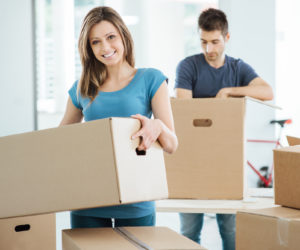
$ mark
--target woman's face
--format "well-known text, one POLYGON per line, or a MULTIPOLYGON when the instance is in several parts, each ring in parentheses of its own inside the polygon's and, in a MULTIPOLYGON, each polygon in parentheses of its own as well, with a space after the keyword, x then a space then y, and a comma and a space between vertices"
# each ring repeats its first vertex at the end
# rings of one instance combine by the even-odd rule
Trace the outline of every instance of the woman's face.
POLYGON ((124 59, 124 46, 120 34, 114 25, 107 21, 102 21, 99 23, 94 25, 91 29, 89 35, 89 43, 96 58, 101 62, 108 67, 117 65, 122 63, 124 59))

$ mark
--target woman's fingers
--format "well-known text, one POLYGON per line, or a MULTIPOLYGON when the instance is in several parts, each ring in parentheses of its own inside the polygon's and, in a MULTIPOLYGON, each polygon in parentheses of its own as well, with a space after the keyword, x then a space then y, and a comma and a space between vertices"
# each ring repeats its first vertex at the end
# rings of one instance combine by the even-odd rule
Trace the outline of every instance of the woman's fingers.
POLYGON ((144 137, 141 143, 138 148, 140 150, 144 150, 145 151, 150 148, 151 144, 150 142, 149 144, 149 140, 144 140, 144 137))
POLYGON ((142 140, 139 146, 138 145, 138 150, 145 150, 149 149, 154 142, 157 138, 159 134, 157 134, 157 123, 155 123, 155 121, 148 118, 139 114, 138 114, 130 116, 133 118, 141 120, 142 128, 132 136, 132 139, 134 139, 141 136, 142 140))
POLYGON ((146 119, 148 119, 148 118, 139 114, 135 114, 137 115, 131 115, 131 117, 139 120, 142 122, 143 121, 146 119))
POLYGON ((133 135, 132 136, 131 138, 134 139, 139 138, 137 137, 142 137, 144 132, 144 129, 143 128, 141 129, 133 135))

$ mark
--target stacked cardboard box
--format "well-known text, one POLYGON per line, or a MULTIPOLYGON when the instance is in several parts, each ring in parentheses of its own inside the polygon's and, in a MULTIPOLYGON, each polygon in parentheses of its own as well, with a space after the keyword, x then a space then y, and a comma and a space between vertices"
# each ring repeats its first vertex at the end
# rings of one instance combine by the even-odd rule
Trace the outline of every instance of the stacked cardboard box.
POLYGON ((282 207, 275 207, 273 208, 243 212, 238 212, 236 219, 236 250, 299 250, 300 244, 300 239, 299 235, 300 231, 300 210, 293 209, 282 207))
POLYGON ((275 176, 274 183, 275 187, 274 191, 276 204, 281 206, 273 208, 253 211, 238 212, 237 216, 236 241, 236 246, 238 250, 250 250, 254 249, 259 250, 283 250, 287 249, 292 250, 298 250, 300 245, 300 240, 299 236, 300 232, 300 163, 300 145, 296 146, 292 146, 274 150, 274 166, 275 176))
POLYGON ((274 150, 274 165, 275 177, 274 181, 275 181, 274 189, 275 199, 275 204, 300 209, 300 145, 292 146, 280 149, 274 150))
POLYGON ((122 228, 93 228, 79 229, 63 230, 62 235, 63 250, 86 250, 103 249, 110 250, 114 249, 131 250, 139 249, 166 250, 186 250, 199 249, 204 250, 206 249, 187 238, 165 227, 126 227, 122 228))
POLYGON ((0 219, 0 249, 3 250, 56 250, 56 231, 55 214, 44 214, 46 215, 41 215, 21 217, 2 219, 0 219))
POLYGON ((255 131, 263 127, 267 131, 266 126, 270 126, 269 121, 273 118, 274 112, 274 106, 265 103, 251 98, 230 98, 226 99, 210 98, 199 98, 197 99, 172 99, 171 102, 173 112, 176 131, 179 143, 178 149, 174 154, 170 155, 165 154, 165 159, 169 192, 169 198, 198 199, 243 199, 245 191, 246 185, 244 170, 245 160, 244 154, 245 150, 245 135, 247 114, 255 118, 255 123, 251 122, 257 127, 250 127, 248 131, 255 131), (263 117, 258 115, 263 113, 263 117))

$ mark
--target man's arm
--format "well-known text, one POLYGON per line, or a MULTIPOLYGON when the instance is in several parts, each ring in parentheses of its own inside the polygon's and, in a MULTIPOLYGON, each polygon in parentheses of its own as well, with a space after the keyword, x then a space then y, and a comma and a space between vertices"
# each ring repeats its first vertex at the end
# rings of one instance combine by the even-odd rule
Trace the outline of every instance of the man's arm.
POLYGON ((192 92, 193 80, 196 74, 195 69, 195 65, 194 65, 191 57, 188 57, 180 62, 177 67, 176 69, 175 88, 175 96, 176 98, 180 98, 191 99, 192 97, 192 92))
POLYGON ((192 97, 192 90, 185 89, 181 88, 175 88, 175 96, 176 98, 187 99, 191 99, 192 97))
POLYGON ((247 96, 258 99, 264 101, 273 99, 273 93, 272 89, 268 83, 261 78, 260 77, 256 77, 247 85, 249 86, 237 87, 233 87, 223 88, 217 93, 216 97, 218 98, 237 97, 243 96, 247 96))

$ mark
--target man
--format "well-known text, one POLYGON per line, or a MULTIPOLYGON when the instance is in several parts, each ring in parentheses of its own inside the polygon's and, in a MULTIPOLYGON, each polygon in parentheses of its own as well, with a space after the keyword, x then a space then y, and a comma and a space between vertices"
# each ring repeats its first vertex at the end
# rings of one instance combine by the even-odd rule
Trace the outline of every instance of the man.
MULTIPOLYGON (((269 100, 273 99, 273 95, 271 87, 261 78, 256 73, 251 66, 241 60, 225 55, 225 46, 230 37, 228 30, 228 24, 226 16, 221 10, 211 8, 202 12, 198 20, 198 24, 203 52, 186 58, 179 63, 176 71, 175 92, 177 98, 198 98, 215 97, 220 98, 248 96, 262 100, 269 100)), ((217 214, 216 217, 223 244, 223 250, 231 250, 235 249, 235 215, 231 214, 217 214)), ((200 235, 203 224, 203 214, 185 214, 180 214, 181 230, 182 234, 195 241, 200 243, 200 235)))

